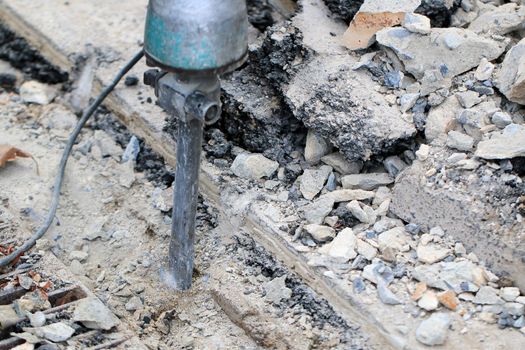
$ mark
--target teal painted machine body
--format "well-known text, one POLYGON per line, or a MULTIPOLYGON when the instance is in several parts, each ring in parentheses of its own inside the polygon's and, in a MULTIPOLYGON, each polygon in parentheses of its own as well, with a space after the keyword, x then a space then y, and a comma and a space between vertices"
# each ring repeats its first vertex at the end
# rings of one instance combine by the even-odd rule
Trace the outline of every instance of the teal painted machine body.
POLYGON ((150 0, 146 20, 144 49, 149 62, 153 65, 170 72, 197 74, 220 74, 235 69, 243 63, 247 54, 247 28, 248 24, 245 0, 150 0))

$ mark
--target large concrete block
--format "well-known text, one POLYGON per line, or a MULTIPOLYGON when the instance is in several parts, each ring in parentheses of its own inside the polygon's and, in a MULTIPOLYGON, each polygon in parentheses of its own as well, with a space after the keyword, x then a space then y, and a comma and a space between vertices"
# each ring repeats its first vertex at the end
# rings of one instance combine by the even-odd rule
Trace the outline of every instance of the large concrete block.
POLYGON ((417 161, 412 167, 404 172, 398 179, 393 191, 393 198, 390 209, 394 214, 407 222, 416 223, 430 227, 440 226, 446 233, 461 241, 469 252, 474 252, 480 259, 485 261, 491 270, 501 276, 507 276, 514 280, 517 286, 525 291, 525 242, 522 237, 524 232, 523 224, 516 223, 508 214, 503 212, 504 208, 496 204, 499 199, 509 204, 520 196, 518 192, 514 193, 512 188, 504 188, 497 184, 493 184, 493 191, 500 193, 499 197, 484 191, 485 187, 472 183, 461 191, 453 186, 447 189, 426 186, 425 168, 417 161), (484 199, 493 203, 488 203, 484 199))

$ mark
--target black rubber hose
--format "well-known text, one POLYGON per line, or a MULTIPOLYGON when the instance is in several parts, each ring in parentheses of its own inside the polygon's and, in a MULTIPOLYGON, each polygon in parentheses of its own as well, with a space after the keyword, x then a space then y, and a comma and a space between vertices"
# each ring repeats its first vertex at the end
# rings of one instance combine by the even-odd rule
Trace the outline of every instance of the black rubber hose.
POLYGON ((63 182, 67 162, 73 147, 80 132, 86 123, 108 95, 109 95, 125 74, 145 55, 142 49, 120 70, 110 85, 106 87, 91 105, 84 112, 70 136, 64 150, 59 166, 59 171, 56 177, 52 196, 51 205, 44 223, 33 235, 29 240, 9 255, 0 260, 0 267, 5 267, 22 254, 26 252, 47 232, 53 221, 58 207, 61 187, 63 182))

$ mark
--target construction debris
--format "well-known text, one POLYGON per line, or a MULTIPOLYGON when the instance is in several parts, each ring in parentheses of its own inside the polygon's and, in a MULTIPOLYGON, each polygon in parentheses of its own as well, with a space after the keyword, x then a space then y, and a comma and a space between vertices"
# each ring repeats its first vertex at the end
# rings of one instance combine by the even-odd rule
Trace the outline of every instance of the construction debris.
MULTIPOLYGON (((256 26, 248 64, 225 79, 224 120, 205 134, 206 168, 220 187, 221 208, 234 223, 248 221, 248 231, 257 225, 260 240, 265 240, 314 285, 330 286, 339 306, 342 301, 371 317, 404 348, 441 345, 450 348, 492 348, 504 342, 508 349, 522 342, 525 331, 525 288, 522 235, 525 212, 525 144, 523 4, 479 1, 327 1, 306 1, 286 21, 271 11, 268 3, 250 7, 252 21, 256 26), (329 9, 350 26, 331 19, 329 9), (484 334, 479 340, 471 334, 484 334)), ((132 283, 145 276, 156 259, 141 248, 141 253, 118 273, 109 267, 96 268, 100 254, 82 246, 108 245, 118 250, 134 238, 162 241, 170 221, 172 183, 157 160, 141 160, 147 152, 141 142, 101 128, 88 132, 89 143, 77 145, 79 162, 95 159, 104 166, 103 175, 79 187, 91 194, 91 185, 104 191, 99 211, 121 206, 131 194, 143 196, 146 207, 129 204, 114 216, 144 217, 138 227, 119 227, 123 222, 104 214, 91 229, 81 232, 82 242, 69 238, 71 268, 92 282, 106 298, 110 311, 97 299, 81 300, 72 319, 88 329, 109 330, 119 325, 111 313, 140 322, 146 339, 151 319, 160 333, 168 334, 185 322, 194 328, 184 333, 187 345, 196 333, 207 334, 206 326, 187 313, 164 312, 157 316, 159 305, 149 288, 132 283), (154 185, 145 179, 149 176, 156 179, 154 185)), ((288 316, 287 306, 296 304, 300 298, 291 274, 271 269, 255 247, 246 257, 249 266, 233 264, 243 271, 242 295, 288 316)), ((273 324, 266 313, 232 297, 226 289, 215 287, 214 297, 231 319, 259 344, 293 344, 294 332, 276 340, 268 330, 273 324)), ((21 309, 35 311, 33 328, 48 327, 36 320, 37 310, 46 308, 36 294, 16 304, 21 309)), ((286 319, 310 336, 315 312, 307 316, 297 313, 286 319)), ((207 241, 201 251, 203 266, 209 266, 208 251, 224 255, 222 244, 207 241)), ((51 109, 43 120, 50 129, 69 124, 51 109)), ((35 281, 21 277, 16 282, 27 291, 34 287, 35 281)), ((66 320, 58 336, 67 337, 66 320)), ((8 106, 17 105, 10 97, 4 97, 8 106)), ((199 271, 204 289, 208 277, 199 271)), ((0 216, 0 229, 10 221, 0 216)), ((333 348, 349 345, 338 339, 333 348)), ((316 336, 328 334, 313 327, 316 336)), ((48 137, 37 127, 38 138, 48 137)), ((140 89, 141 83, 124 89, 140 89)), ((25 111, 38 106, 24 105, 25 111)), ((216 312, 212 306, 204 314, 216 312)), ((16 122, 5 122, 16 129, 16 122)))
POLYGON ((525 54, 524 56, 525 48, 525 39, 523 39, 509 50, 506 55, 497 76, 497 80, 496 85, 505 96, 510 100, 518 103, 525 104, 525 54))

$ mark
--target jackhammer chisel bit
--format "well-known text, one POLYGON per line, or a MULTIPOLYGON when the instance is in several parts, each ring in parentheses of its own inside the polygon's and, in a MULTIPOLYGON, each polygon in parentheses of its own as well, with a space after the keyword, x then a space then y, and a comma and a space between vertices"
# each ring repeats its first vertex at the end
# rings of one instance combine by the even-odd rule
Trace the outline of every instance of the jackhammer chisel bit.
POLYGON ((203 128, 203 124, 212 124, 219 119, 221 112, 219 75, 237 69, 247 58, 247 32, 248 24, 245 0, 150 0, 147 14, 144 47, 148 65, 160 68, 147 71, 144 76, 144 82, 154 87, 159 105, 173 118, 177 119, 177 128, 176 133, 177 149, 172 222, 172 234, 169 249, 168 282, 177 289, 186 290, 191 288, 194 256, 194 237, 203 128))

